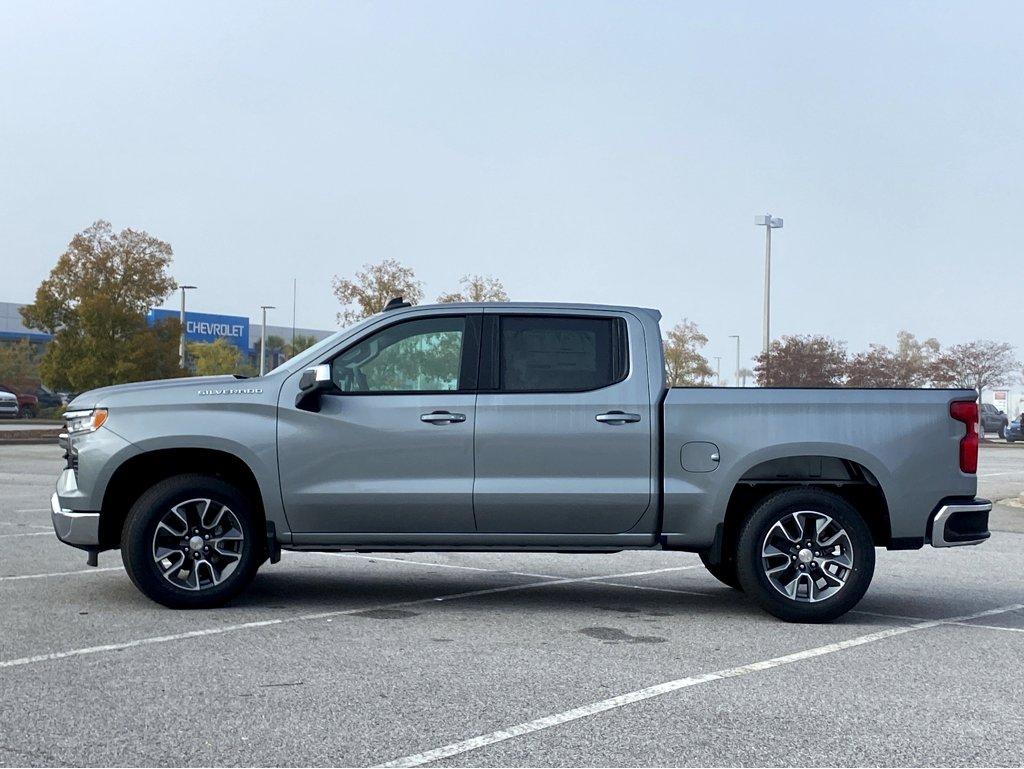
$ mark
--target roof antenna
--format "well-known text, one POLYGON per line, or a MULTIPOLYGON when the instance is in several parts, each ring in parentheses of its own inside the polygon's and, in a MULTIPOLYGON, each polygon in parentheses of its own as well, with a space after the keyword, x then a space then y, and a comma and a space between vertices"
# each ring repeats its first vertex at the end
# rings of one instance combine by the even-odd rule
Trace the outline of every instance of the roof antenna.
POLYGON ((400 295, 390 299, 384 307, 383 312, 386 312, 402 308, 411 307, 412 303, 404 301, 404 297, 400 295))

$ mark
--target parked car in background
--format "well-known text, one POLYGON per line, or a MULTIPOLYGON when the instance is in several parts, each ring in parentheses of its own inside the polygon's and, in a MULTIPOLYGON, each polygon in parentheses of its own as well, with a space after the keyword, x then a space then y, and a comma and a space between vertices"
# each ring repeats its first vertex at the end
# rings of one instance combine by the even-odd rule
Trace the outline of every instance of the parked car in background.
POLYGON ((61 407, 67 402, 61 395, 50 390, 42 385, 38 385, 33 392, 37 399, 39 409, 53 409, 61 407))
POLYGON ((997 433, 1000 438, 1005 438, 1005 430, 1009 422, 1007 415, 1001 410, 997 409, 994 405, 985 403, 980 405, 980 420, 983 433, 997 433))
POLYGON ((18 407, 16 416, 20 418, 33 418, 38 415, 39 403, 36 395, 26 392, 22 392, 0 382, 0 391, 6 392, 15 396, 18 407))
POLYGON ((17 397, 14 393, 9 392, 5 390, 0 390, 0 418, 17 418, 19 414, 19 407, 17 397))
POLYGON ((1024 441, 1024 432, 1022 432, 1022 427, 1021 420, 1019 419, 1010 423, 1005 430, 1004 438, 1009 443, 1013 443, 1019 441, 1024 441))

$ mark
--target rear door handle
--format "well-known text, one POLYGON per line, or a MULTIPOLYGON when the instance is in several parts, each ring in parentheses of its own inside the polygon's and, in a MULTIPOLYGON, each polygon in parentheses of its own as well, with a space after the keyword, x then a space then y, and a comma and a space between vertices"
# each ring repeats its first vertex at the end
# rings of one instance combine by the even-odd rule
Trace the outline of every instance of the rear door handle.
POLYGON ((612 425, 619 425, 627 423, 632 423, 639 422, 642 417, 638 414, 625 412, 617 410, 613 410, 608 412, 596 415, 595 419, 599 422, 612 425))
POLYGON ((445 424, 465 422, 466 418, 465 414, 457 413, 453 413, 446 411, 437 411, 423 414, 419 417, 422 422, 434 424, 445 424))

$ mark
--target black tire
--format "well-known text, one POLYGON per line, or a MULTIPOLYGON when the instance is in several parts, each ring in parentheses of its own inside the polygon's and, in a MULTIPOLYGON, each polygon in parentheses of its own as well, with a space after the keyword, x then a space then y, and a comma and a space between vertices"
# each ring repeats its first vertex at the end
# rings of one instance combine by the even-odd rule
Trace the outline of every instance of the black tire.
POLYGON ((998 437, 1002 439, 1006 439, 1006 431, 1007 425, 1001 424, 998 431, 998 437))
POLYGON ((702 551, 699 555, 702 562, 707 571, 719 581, 729 587, 742 592, 743 589, 739 581, 736 562, 734 554, 728 556, 723 552, 720 562, 716 564, 709 561, 709 554, 702 551))
MULTIPOLYGON (((121 548, 122 559, 129 576, 138 589, 151 599, 170 608, 183 609, 211 608, 222 605, 237 595, 249 585, 262 561, 265 545, 256 524, 252 504, 238 489, 223 480, 199 474, 187 474, 173 477, 158 483, 145 492, 132 506, 122 531, 121 548), (238 558, 229 574, 215 584, 213 567, 205 568, 210 584, 203 586, 200 566, 194 566, 196 588, 190 589, 180 586, 164 576, 155 558, 155 539, 159 523, 174 507, 196 499, 211 499, 210 510, 216 504, 224 505, 233 513, 243 537, 238 546, 238 558)), ((186 555, 181 562, 181 572, 174 568, 175 574, 188 573, 188 562, 186 555)), ((184 537, 188 537, 190 533, 186 522, 184 537)), ((208 558, 212 561, 218 557, 212 553, 208 558)))
MULTIPOLYGON (((773 615, 786 621, 812 623, 832 621, 854 607, 865 594, 873 575, 875 561, 874 544, 870 529, 859 513, 844 499, 832 493, 812 488, 794 488, 776 492, 765 499, 744 524, 740 534, 737 550, 738 578, 745 592, 756 600, 760 606, 773 615), (852 568, 845 570, 845 582, 834 593, 814 602, 786 596, 769 578, 762 550, 773 527, 784 519, 791 521, 792 514, 805 511, 830 518, 845 531, 852 550, 852 568)), ((805 576, 810 576, 812 569, 828 568, 814 560, 808 565, 805 576)), ((799 596, 801 581, 797 580, 794 592, 799 596)), ((807 594, 816 588, 808 583, 807 594)), ((814 583, 818 585, 826 581, 822 579, 814 583)), ((803 547, 797 541, 795 548, 803 547)), ((795 564, 799 559, 792 555, 795 564)), ((785 579, 786 572, 779 579, 785 579)))

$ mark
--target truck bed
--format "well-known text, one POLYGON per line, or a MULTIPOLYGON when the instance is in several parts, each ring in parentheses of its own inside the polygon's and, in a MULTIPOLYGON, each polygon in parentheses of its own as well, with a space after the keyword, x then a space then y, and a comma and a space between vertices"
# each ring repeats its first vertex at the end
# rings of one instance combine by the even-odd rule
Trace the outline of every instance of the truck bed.
POLYGON ((663 401, 664 452, 662 460, 665 493, 662 523, 665 544, 689 548, 710 547, 733 493, 750 485, 799 482, 838 487, 857 484, 881 491, 890 547, 913 547, 922 545, 928 518, 942 499, 974 496, 977 477, 959 470, 959 445, 965 426, 948 415, 952 401, 976 399, 974 390, 950 389, 691 388, 673 388, 666 390, 663 401))

